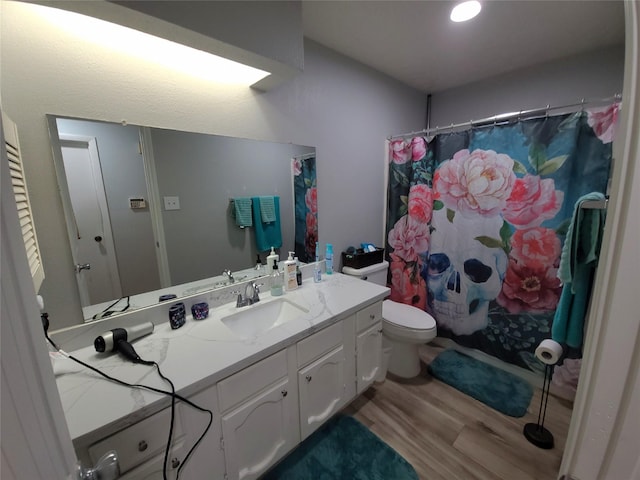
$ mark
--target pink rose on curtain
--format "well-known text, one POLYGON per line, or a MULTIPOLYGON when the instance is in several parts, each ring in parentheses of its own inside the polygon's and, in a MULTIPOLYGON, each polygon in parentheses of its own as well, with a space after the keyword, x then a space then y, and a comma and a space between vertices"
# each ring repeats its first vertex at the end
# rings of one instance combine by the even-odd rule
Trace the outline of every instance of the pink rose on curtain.
POLYGON ((519 313, 524 310, 529 312, 538 313, 554 310, 557 305, 561 291, 561 284, 557 276, 557 268, 553 267, 537 269, 518 263, 515 259, 511 258, 505 276, 501 291, 496 300, 511 313, 519 313))
POLYGON ((308 212, 306 215, 306 228, 307 232, 317 232, 317 216, 313 214, 308 212))
POLYGON ((391 290, 390 299, 397 302, 415 306, 422 309, 426 309, 427 297, 427 292, 426 283, 422 277, 413 273, 413 267, 409 266, 401 259, 397 255, 390 254, 391 260, 390 266, 391 276, 391 290))
POLYGON ((305 203, 309 211, 317 215, 317 187, 312 187, 307 190, 305 194, 305 203))
POLYGON ((409 215, 403 215, 396 223, 388 235, 388 243, 394 249, 393 253, 407 262, 412 261, 416 261, 419 253, 426 252, 429 248, 429 227, 427 223, 412 221, 409 215))
POLYGON ((478 214, 485 216, 497 216, 505 206, 507 199, 510 195, 516 178, 513 172, 514 161, 507 154, 500 154, 490 150, 485 151, 478 149, 471 152, 465 149, 455 153, 452 159, 446 161, 439 167, 434 176, 434 189, 446 207, 458 212, 468 218, 478 214))
POLYGON ((397 164, 402 164, 406 163, 409 159, 410 154, 409 149, 409 145, 403 140, 393 140, 390 144, 391 156, 390 154, 391 161, 397 164))
POLYGON ((560 256, 561 252, 561 242, 554 230, 541 227, 537 227, 526 230, 516 230, 511 239, 511 248, 510 257, 522 264, 534 269, 545 269, 554 265, 560 256))
POLYGON ((516 178, 513 187, 502 214, 506 220, 517 228, 523 229, 540 226, 543 221, 553 218, 561 208, 564 197, 564 192, 555 189, 554 179, 542 179, 538 176, 527 174, 522 178, 516 178))
POLYGON ((300 175, 302 172, 302 161, 298 158, 293 158, 292 161, 292 165, 293 175, 296 176, 300 175))
POLYGON ((596 135, 604 144, 611 143, 614 137, 617 120, 620 109, 620 103, 615 103, 607 107, 590 109, 587 110, 587 124, 592 127, 596 135))
POLYGON ((412 186, 409 191, 408 202, 408 212, 410 217, 414 220, 425 223, 429 222, 431 220, 433 204, 433 198, 431 189, 427 185, 421 184, 412 186))
POLYGON ((421 160, 426 154, 427 149, 426 148, 426 143, 424 137, 414 137, 411 141, 411 148, 412 160, 417 161, 421 160))

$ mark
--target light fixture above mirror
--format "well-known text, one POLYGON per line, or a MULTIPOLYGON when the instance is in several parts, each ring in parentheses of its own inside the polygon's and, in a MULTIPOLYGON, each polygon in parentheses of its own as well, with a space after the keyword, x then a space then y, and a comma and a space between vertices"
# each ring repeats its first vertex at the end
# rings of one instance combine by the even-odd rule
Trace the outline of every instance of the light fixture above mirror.
POLYGON ((268 76, 269 72, 201 50, 121 25, 71 11, 39 5, 31 5, 35 13, 66 32, 75 35, 81 42, 90 42, 111 49, 120 54, 125 54, 146 61, 150 61, 181 72, 206 80, 237 85, 251 86, 268 76))

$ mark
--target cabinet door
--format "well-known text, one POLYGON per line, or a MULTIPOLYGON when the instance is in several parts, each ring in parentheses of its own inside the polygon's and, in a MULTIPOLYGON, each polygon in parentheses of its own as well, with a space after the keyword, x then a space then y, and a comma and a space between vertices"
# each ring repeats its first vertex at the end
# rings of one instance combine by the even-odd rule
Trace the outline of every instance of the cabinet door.
POLYGON ((291 416, 297 414, 294 403, 297 396, 288 392, 289 382, 287 378, 283 380, 222 417, 222 427, 228 480, 256 479, 278 460, 296 445, 298 439, 291 416))
POLYGON ((299 371, 298 385, 299 390, 301 441, 314 431, 343 406, 346 400, 345 369, 345 358, 344 349, 342 345, 335 349, 308 366, 299 371))
POLYGON ((373 383, 381 367, 382 333, 382 323, 380 322, 357 335, 356 344, 356 352, 357 358, 356 362, 357 380, 357 394, 360 394, 373 383))

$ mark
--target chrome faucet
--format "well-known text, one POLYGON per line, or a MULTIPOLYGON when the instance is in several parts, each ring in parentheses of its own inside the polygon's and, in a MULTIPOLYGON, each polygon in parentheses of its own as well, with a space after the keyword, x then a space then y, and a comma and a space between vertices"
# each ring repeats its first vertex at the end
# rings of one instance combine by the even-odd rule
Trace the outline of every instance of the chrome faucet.
POLYGON ((259 288, 263 284, 257 284, 254 282, 250 282, 246 284, 245 288, 244 299, 241 293, 238 293, 236 306, 237 308, 246 306, 251 305, 260 301, 259 294, 259 288))
POLYGON ((234 283, 235 281, 235 280, 232 273, 230 269, 225 269, 222 273, 227 276, 230 283, 234 283))

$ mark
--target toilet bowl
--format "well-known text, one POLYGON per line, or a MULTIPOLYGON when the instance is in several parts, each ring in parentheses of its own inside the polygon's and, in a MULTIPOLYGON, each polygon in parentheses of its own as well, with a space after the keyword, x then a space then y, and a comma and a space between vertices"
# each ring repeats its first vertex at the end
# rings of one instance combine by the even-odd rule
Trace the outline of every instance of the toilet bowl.
MULTIPOLYGON (((437 334, 436 322, 432 316, 418 308, 389 300, 384 300, 382 313, 383 349, 391 347, 391 352, 388 369, 390 373, 403 378, 412 378, 420 374, 420 360, 418 350, 420 345, 427 343, 434 339, 437 334)), ((356 276, 364 280, 386 286, 388 264, 387 260, 383 262, 359 269, 344 266, 342 270, 344 274, 356 276)))

